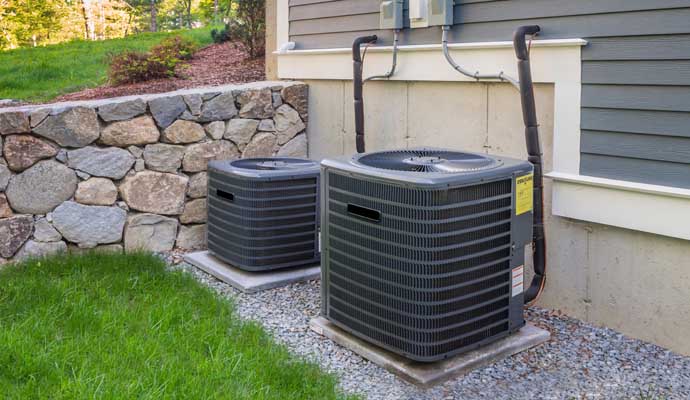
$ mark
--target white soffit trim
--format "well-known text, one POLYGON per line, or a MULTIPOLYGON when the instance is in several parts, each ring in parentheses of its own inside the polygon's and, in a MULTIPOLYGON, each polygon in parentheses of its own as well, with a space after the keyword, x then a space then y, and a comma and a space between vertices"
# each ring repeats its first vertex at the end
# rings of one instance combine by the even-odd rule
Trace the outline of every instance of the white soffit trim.
POLYGON ((554 215, 672 237, 690 240, 690 190, 684 189, 614 180, 609 179, 552 172, 546 175, 553 179, 553 207, 552 211, 554 215))

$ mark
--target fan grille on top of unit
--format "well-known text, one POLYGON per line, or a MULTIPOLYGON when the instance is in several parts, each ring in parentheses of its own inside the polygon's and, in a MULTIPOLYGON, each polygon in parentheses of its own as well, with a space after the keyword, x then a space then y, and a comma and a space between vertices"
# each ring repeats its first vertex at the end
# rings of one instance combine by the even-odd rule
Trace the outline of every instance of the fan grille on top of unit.
POLYGON ((421 149, 419 150, 401 150, 377 152, 365 155, 358 159, 359 163, 371 167, 382 169, 399 171, 429 173, 459 173, 479 171, 492 168, 498 165, 497 161, 491 158, 478 154, 451 151, 427 149, 421 149))
POLYGON ((313 167, 317 165, 315 162, 309 160, 292 158, 277 158, 257 158, 243 159, 232 161, 231 165, 237 168, 252 170, 293 170, 313 167))

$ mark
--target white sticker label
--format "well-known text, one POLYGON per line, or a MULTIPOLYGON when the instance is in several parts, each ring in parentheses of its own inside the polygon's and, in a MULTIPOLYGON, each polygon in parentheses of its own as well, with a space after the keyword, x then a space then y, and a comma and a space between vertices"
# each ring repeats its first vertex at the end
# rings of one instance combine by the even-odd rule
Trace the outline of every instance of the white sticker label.
POLYGON ((512 269, 512 297, 516 296, 522 293, 524 289, 524 266, 520 266, 512 269))
POLYGON ((318 236, 318 250, 320 254, 321 251, 321 231, 319 231, 318 236))

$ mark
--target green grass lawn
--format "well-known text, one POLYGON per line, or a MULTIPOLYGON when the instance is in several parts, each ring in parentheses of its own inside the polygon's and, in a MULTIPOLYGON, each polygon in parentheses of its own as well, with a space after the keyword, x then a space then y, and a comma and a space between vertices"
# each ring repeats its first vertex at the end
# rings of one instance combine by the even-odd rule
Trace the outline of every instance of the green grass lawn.
POLYGON ((127 50, 147 50, 166 37, 177 34, 192 39, 200 45, 211 44, 210 28, 166 33, 146 33, 130 36, 126 38, 100 41, 75 41, 51 46, 0 51, 0 99, 15 99, 39 102, 48 101, 59 95, 105 84, 107 77, 107 56, 127 50))
POLYGON ((232 305, 184 273, 167 271, 163 262, 154 256, 143 254, 126 255, 89 253, 81 255, 62 256, 0 269, 0 397, 4 399, 336 399, 335 378, 321 372, 316 366, 291 357, 285 348, 278 345, 256 324, 240 322, 234 314, 232 305))

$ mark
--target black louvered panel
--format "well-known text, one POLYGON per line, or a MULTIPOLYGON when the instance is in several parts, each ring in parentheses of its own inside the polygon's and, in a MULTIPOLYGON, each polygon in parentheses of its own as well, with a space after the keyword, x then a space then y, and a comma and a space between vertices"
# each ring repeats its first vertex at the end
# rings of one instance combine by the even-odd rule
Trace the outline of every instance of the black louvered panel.
POLYGON ((207 239, 209 250, 225 261, 240 268, 252 271, 268 270, 317 263, 320 256, 318 249, 319 191, 319 176, 317 170, 306 178, 275 178, 259 180, 229 175, 209 168, 208 206, 209 214, 207 239))
POLYGON ((419 360, 429 360, 441 358, 508 333, 511 272, 512 178, 477 185, 454 188, 425 190, 366 180, 329 172, 328 202, 325 206, 328 220, 328 317, 341 326, 360 336, 419 360), (369 210, 367 215, 351 211, 359 209, 369 210))

